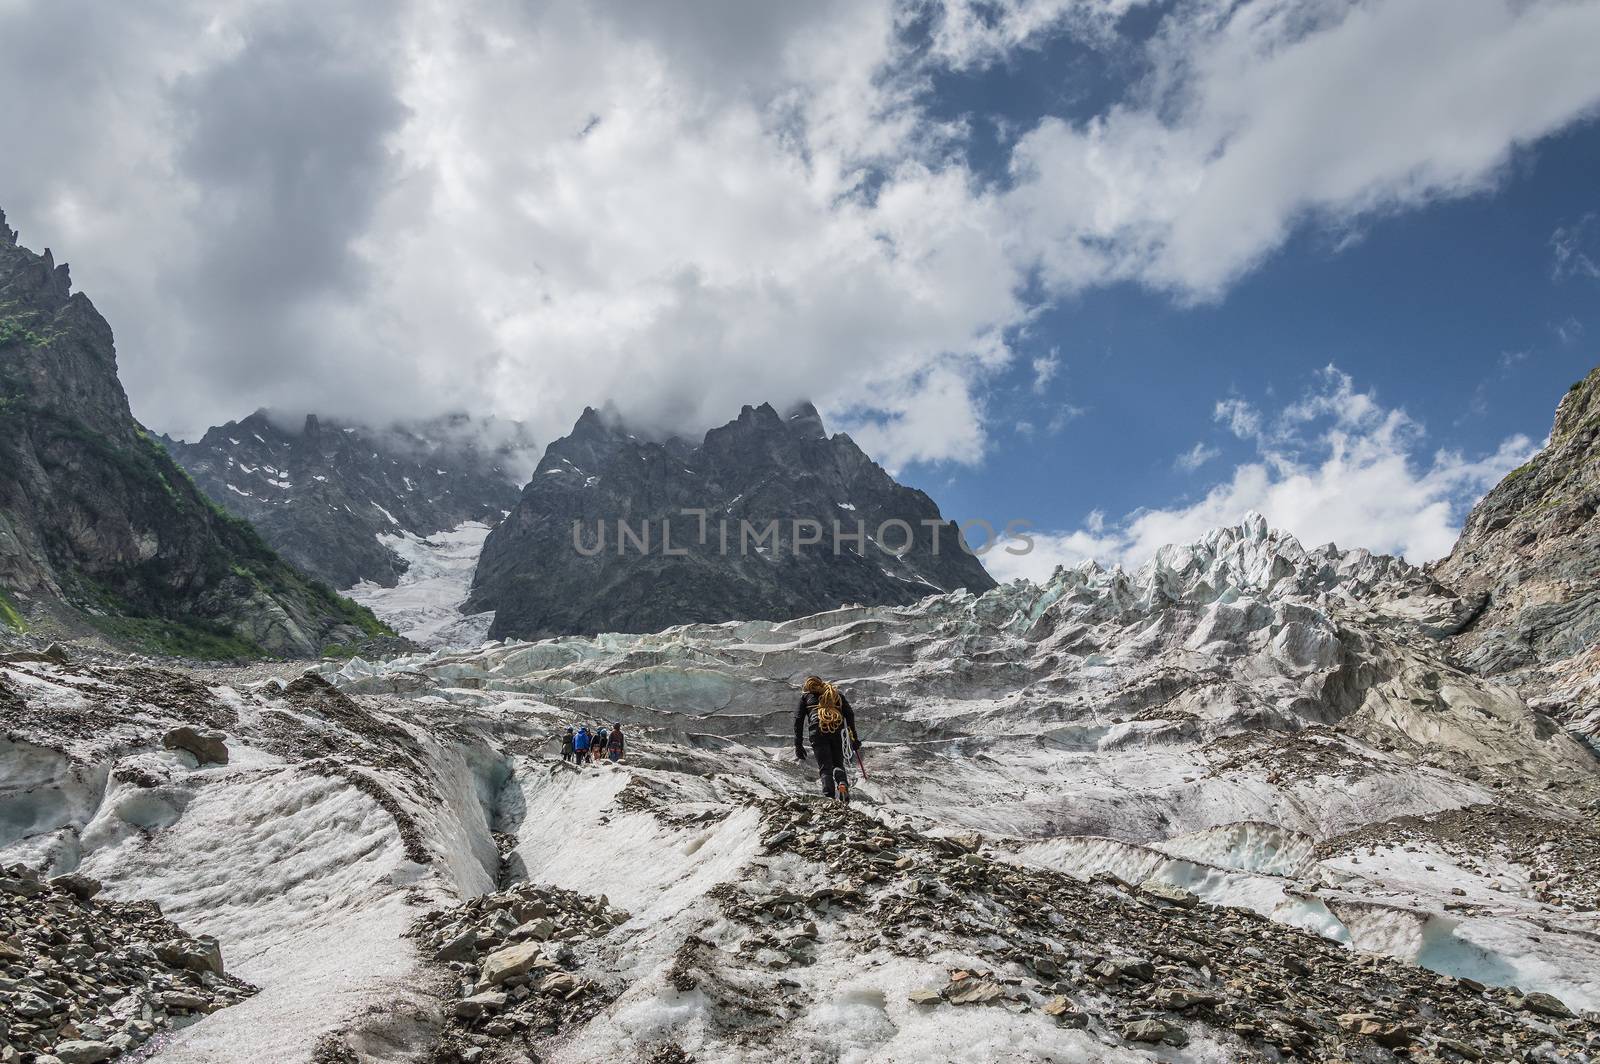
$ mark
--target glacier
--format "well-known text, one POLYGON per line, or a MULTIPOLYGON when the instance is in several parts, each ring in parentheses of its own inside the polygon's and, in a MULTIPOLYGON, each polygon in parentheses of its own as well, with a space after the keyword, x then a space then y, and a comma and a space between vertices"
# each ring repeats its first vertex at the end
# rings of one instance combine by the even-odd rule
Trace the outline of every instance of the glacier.
MULTIPOLYGON (((1147 1060, 1153 1050, 1136 1037, 1176 1026, 1158 1060, 1282 1059, 1284 1044, 1310 1059, 1394 1060, 1393 1044, 1445 1060, 1463 1038, 1499 1054, 1600 1050, 1600 881, 1593 814, 1600 792, 1594 754, 1504 687, 1457 668, 1440 646, 1469 609, 1421 568, 1360 550, 1309 549, 1254 516, 1127 571, 1088 563, 980 594, 939 594, 906 607, 849 607, 786 621, 681 626, 656 633, 493 643, 441 623, 429 629, 442 645, 392 659, 173 674, 90 663, 0 662, 0 684, 28 710, 8 717, 0 807, 0 860, 94 874, 113 897, 151 899, 189 931, 217 935, 232 972, 263 987, 260 994, 177 1032, 159 1045, 159 1060, 427 1060, 447 1018, 452 978, 406 937, 413 920, 524 879, 607 899, 632 914, 613 934, 573 946, 580 972, 615 991, 584 1028, 539 1036, 540 1060, 786 1060, 1147 1060), (847 817, 810 798, 812 765, 794 762, 790 725, 799 680, 811 672, 838 682, 858 709, 868 774, 847 817), (557 738, 565 725, 618 721, 630 737, 624 762, 577 769, 558 760, 557 738), (155 742, 164 726, 200 722, 227 734, 230 763, 204 766, 155 742), (960 974, 995 986, 993 1006, 909 996, 960 974), (1562 1020, 1530 1010, 1530 995, 1550 994, 1578 1015, 1562 1020), (1293 988, 1295 965, 1321 975, 1324 996, 1293 988), (1150 982, 1117 966, 1137 950, 1154 963, 1150 982), (1044 1011, 1051 994, 1070 1001, 1075 1027, 1044 1011), (1189 941, 1189 962, 1153 952, 1172 941, 1189 941), (772 916, 808 903, 810 918, 772 916)), ((525 1044, 485 1035, 488 1061, 525 1044)))

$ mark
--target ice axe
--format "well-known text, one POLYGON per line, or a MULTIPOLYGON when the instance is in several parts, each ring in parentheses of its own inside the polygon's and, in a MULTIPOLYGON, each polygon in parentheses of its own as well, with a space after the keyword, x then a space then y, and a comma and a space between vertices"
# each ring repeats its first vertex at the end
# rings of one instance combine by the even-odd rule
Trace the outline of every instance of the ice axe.
POLYGON ((853 744, 853 752, 854 758, 863 779, 870 778, 866 772, 860 753, 860 748, 859 744, 853 744))

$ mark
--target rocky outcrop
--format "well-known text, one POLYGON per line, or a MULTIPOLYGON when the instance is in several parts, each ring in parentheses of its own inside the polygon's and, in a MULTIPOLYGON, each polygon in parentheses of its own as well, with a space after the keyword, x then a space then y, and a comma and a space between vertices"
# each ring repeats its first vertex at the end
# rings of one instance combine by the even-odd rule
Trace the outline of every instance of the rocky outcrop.
POLYGON ((210 430, 196 443, 163 440, 172 455, 209 497, 229 512, 252 523, 269 545, 294 565, 340 589, 365 581, 392 588, 407 565, 386 540, 409 535, 423 539, 473 520, 493 524, 516 504, 531 445, 520 423, 457 415, 379 429, 307 415, 301 425, 287 427, 263 410, 210 430))
POLYGON ((805 403, 785 417, 766 405, 744 408, 737 420, 707 433, 702 441, 645 441, 588 409, 568 436, 550 445, 513 513, 487 538, 466 612, 496 610, 493 637, 537 637, 606 631, 647 632, 682 623, 796 616, 852 603, 893 606, 963 587, 979 593, 996 585, 976 557, 961 548, 957 531, 925 493, 898 484, 845 434, 828 435, 814 407, 805 403))
POLYGON ((272 552, 252 529, 213 506, 133 417, 118 377, 111 329, 82 292, 73 293, 67 268, 21 246, 0 215, 0 628, 17 626, 39 610, 82 628, 86 622, 114 639, 169 653, 209 657, 314 653, 329 642, 353 642, 384 631, 369 613, 308 579, 272 552))
POLYGON ((1584 730, 1600 736, 1600 616, 1600 367, 1571 387, 1559 403, 1548 444, 1526 464, 1510 473, 1474 508, 1452 553, 1435 567, 1435 575, 1473 604, 1473 616, 1455 640, 1461 659, 1473 669, 1517 683, 1532 700, 1574 723, 1592 713, 1596 718, 1584 730))

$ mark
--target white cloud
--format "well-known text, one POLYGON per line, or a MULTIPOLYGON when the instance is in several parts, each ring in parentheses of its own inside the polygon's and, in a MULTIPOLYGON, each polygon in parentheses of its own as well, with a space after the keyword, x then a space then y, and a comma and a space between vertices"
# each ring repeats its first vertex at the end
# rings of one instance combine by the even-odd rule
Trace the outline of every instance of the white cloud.
POLYGON ((1058 375, 1061 365, 1061 360, 1057 352, 1053 348, 1049 355, 1035 358, 1032 362, 1033 378, 1032 389, 1035 394, 1044 394, 1050 382, 1058 375))
POLYGON ((1019 142, 1013 162, 1019 181, 1007 204, 1022 218, 1048 282, 1069 291, 1123 277, 1199 300, 1214 300, 1309 220, 1335 224, 1481 191, 1494 185, 1514 149, 1592 113, 1600 99, 1600 66, 1592 62, 1592 42, 1600 38, 1600 4, 1542 0, 1265 0, 1236 4, 1217 1, 1182 5, 1166 21, 1151 50, 1153 70, 1139 95, 1084 123, 1047 118, 1019 142))
POLYGON ((1130 10, 1144 5, 1150 0, 942 0, 929 51, 954 69, 982 66, 1003 60, 1018 48, 1034 45, 1068 25, 1080 36, 1108 38, 1116 21, 1130 10))
POLYGON ((1193 447, 1177 456, 1174 461, 1174 467, 1183 472, 1194 472, 1220 455, 1220 449, 1206 444, 1202 441, 1195 443, 1193 447))
POLYGON ((1600 219, 1600 215, 1591 212, 1569 225, 1556 228, 1549 240, 1553 255, 1552 277, 1558 281, 1573 277, 1600 279, 1600 219))
POLYGON ((1359 392, 1347 375, 1329 366, 1303 398, 1286 406, 1261 430, 1256 460, 1238 465, 1227 479, 1215 483, 1197 502, 1137 511, 1110 526, 1101 518, 1078 530, 1037 536, 1041 548, 1031 555, 1003 561, 1004 573, 1042 579, 1058 563, 1094 558, 1105 563, 1142 564, 1163 544, 1192 542, 1210 528, 1237 523, 1248 511, 1260 512, 1272 526, 1288 530, 1310 547, 1329 542, 1403 556, 1419 564, 1449 552, 1468 509, 1480 496, 1538 449, 1525 435, 1510 436, 1489 453, 1472 456, 1449 450, 1426 452, 1424 427, 1400 409, 1384 407, 1371 392, 1359 392))
POLYGON ((1226 425, 1233 434, 1241 439, 1253 439, 1261 432, 1261 417, 1252 405, 1246 401, 1235 397, 1217 401, 1213 413, 1214 419, 1226 425))
MULTIPOLYGON (((825 0, 810 4, 679 3, 368 0, 332 11, 304 0, 119 5, 17 0, 0 4, 0 97, 29 104, 0 110, 0 141, 11 147, 0 201, 32 245, 51 244, 112 322, 134 410, 158 428, 187 434, 260 405, 379 418, 465 407, 528 419, 543 437, 565 430, 582 405, 608 402, 644 426, 691 431, 725 419, 744 402, 812 397, 888 464, 979 460, 985 449, 984 392, 1013 355, 1007 341, 1048 299, 1126 279, 1195 299, 1215 298, 1304 224, 1350 228, 1375 215, 1490 187, 1514 149, 1593 112, 1600 83, 1588 46, 1600 33, 1600 4, 1537 0, 1195 0, 1167 10, 1148 45, 1116 39, 1117 20, 1139 0, 825 0), (968 166, 966 126, 926 107, 935 72, 999 63, 1062 33, 1129 53, 1150 74, 1092 120, 1023 119, 1006 181, 983 180, 968 166), (926 48, 907 41, 914 26, 932 27, 926 48)), ((1069 404, 1028 414, 1055 432, 1080 409, 1069 404)), ((1057 371, 1033 367, 1040 388, 1057 371)))

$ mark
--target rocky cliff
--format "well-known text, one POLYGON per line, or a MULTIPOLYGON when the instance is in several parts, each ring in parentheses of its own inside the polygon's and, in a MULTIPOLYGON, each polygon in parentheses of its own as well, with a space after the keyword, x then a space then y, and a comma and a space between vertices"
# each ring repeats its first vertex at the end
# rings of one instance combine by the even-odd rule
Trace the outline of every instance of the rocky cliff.
POLYGON ((1474 616, 1456 638, 1459 655, 1471 668, 1516 683, 1535 704, 1555 713, 1592 738, 1600 734, 1600 520, 1600 373, 1599 367, 1571 387, 1559 403, 1548 445, 1525 465, 1511 472, 1474 508, 1452 553, 1436 567, 1435 575, 1473 604, 1474 616))
POLYGON ((957 532, 926 494, 898 484, 845 434, 828 435, 814 407, 806 403, 785 417, 766 404, 744 408, 737 420, 707 433, 701 441, 640 439, 588 409, 568 436, 550 445, 514 511, 486 540, 467 611, 497 611, 491 635, 529 637, 611 631, 646 632, 681 623, 796 616, 849 603, 896 605, 962 587, 981 592, 996 585, 978 560, 960 547, 957 532), (820 542, 795 544, 816 535, 820 542))
POLYGON ((215 508, 133 417, 118 377, 111 329, 84 294, 72 292, 68 269, 21 246, 0 213, 0 604, 0 623, 15 629, 32 614, 72 626, 86 622, 113 638, 168 652, 204 656, 316 653, 324 644, 353 642, 384 631, 369 613, 303 576, 272 552, 248 526, 215 508))
POLYGON ((407 535, 424 539, 470 521, 497 522, 518 500, 523 457, 531 446, 520 424, 458 415, 377 429, 307 416, 302 425, 288 427, 263 411, 211 429, 198 442, 165 441, 173 456, 212 499, 232 513, 253 523, 267 543, 295 565, 341 589, 366 581, 392 588, 407 565, 388 540, 407 535))

